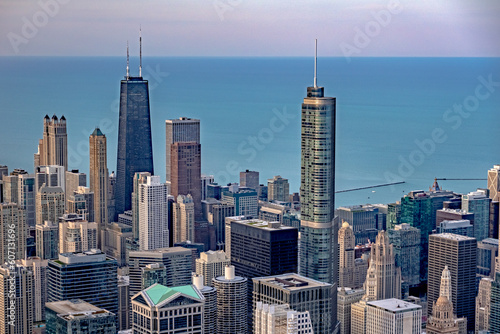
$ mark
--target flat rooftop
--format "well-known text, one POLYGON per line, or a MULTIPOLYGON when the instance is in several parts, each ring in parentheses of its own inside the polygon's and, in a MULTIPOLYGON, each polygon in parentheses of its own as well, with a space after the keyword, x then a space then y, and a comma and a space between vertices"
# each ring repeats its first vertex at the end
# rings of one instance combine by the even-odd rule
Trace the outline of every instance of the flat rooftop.
POLYGON ((421 309, 421 306, 398 299, 394 298, 390 298, 392 299, 387 299, 375 301, 367 302, 367 305, 373 306, 377 308, 383 309, 395 313, 406 312, 421 309))
POLYGON ((432 237, 437 237, 444 238, 452 240, 462 241, 467 240, 475 240, 475 238, 461 235, 450 233, 442 233, 440 234, 434 234, 429 236, 432 237))
POLYGON ((82 300, 63 300, 65 301, 47 302, 46 306, 58 314, 65 314, 63 315, 76 314, 86 312, 91 312, 104 311, 100 308, 82 300))
POLYGON ((253 281, 260 281, 264 283, 271 284, 283 289, 292 291, 296 291, 308 288, 326 287, 330 287, 331 284, 322 282, 309 278, 300 275, 295 273, 288 273, 290 274, 285 274, 273 276, 259 277, 253 278, 253 281))
POLYGON ((296 227, 294 227, 283 225, 278 222, 271 222, 258 219, 251 219, 247 220, 236 220, 232 221, 232 223, 236 223, 262 229, 271 231, 276 230, 285 230, 296 229, 296 227))

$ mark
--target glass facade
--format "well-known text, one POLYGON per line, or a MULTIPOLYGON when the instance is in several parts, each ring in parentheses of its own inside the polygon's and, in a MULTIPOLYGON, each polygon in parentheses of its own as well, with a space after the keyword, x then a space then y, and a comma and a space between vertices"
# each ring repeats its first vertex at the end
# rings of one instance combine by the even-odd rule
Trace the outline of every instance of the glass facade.
POLYGON ((133 191, 133 177, 136 172, 149 172, 154 175, 152 144, 148 82, 141 77, 131 77, 121 81, 120 98, 120 109, 118 143, 117 174, 115 201, 115 215, 119 214, 131 209, 131 195, 133 191))

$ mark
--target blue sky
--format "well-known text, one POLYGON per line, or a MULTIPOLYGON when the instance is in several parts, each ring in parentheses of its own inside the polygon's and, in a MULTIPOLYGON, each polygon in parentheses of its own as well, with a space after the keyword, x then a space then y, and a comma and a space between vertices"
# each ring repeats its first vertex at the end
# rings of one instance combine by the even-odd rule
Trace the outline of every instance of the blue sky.
POLYGON ((500 44, 498 38, 500 31, 500 0, 346 0, 289 1, 249 0, 40 0, 0 0, 0 55, 116 56, 125 54, 126 40, 130 40, 132 56, 138 53, 138 29, 142 25, 144 54, 148 56, 308 56, 313 53, 313 39, 318 37, 320 56, 440 56, 500 56, 500 44))

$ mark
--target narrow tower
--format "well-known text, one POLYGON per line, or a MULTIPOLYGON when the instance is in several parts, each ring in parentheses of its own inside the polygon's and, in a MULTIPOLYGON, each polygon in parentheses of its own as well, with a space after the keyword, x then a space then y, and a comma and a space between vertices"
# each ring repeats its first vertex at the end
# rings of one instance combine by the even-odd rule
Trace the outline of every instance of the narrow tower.
POLYGON ((121 80, 120 97, 120 103, 118 144, 116 194, 115 195, 115 221, 119 214, 131 209, 131 195, 133 191, 133 177, 136 172, 149 172, 154 175, 152 144, 150 112, 148 81, 142 78, 142 35, 140 38, 140 56, 139 77, 130 77, 128 71, 125 80, 121 80))

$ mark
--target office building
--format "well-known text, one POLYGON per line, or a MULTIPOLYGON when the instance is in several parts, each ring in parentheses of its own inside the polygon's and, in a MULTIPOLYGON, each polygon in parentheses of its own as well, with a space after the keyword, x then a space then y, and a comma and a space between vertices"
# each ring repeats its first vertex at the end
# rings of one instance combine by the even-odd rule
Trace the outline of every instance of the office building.
POLYGON ((14 170, 13 174, 16 173, 16 175, 9 176, 12 178, 17 178, 17 196, 18 196, 16 200, 12 199, 11 202, 17 203, 24 210, 26 219, 26 226, 29 228, 33 228, 36 223, 36 197, 35 178, 33 174, 28 174, 25 172, 21 172, 17 173, 18 170, 14 170))
POLYGON ((117 334, 116 321, 116 315, 105 309, 93 305, 80 299, 73 300, 65 300, 50 302, 46 304, 47 321, 46 326, 46 334, 71 334, 75 333, 98 334, 117 334))
POLYGON ((474 227, 469 220, 444 220, 440 222, 436 229, 437 233, 449 233, 461 235, 465 236, 474 237, 474 227))
MULTIPOLYGON (((133 229, 133 237, 138 243, 139 237, 139 229, 140 231, 139 222, 139 218, 140 186, 147 183, 147 178, 153 175, 148 172, 138 172, 134 174, 133 183, 133 191, 131 197, 131 203, 132 207, 131 210, 128 210, 123 213, 118 214, 118 219, 119 221, 125 218, 124 214, 128 220, 130 217, 130 213, 132 213, 131 221, 131 225, 133 229)), ((125 224, 126 222, 121 221, 125 224)))
POLYGON ((95 222, 95 194, 87 187, 79 186, 75 192, 68 198, 66 212, 74 214, 83 215, 84 219, 90 222, 95 222))
POLYGON ((432 315, 429 317, 427 325, 427 333, 432 334, 442 334, 446 333, 465 334, 467 333, 467 320, 464 318, 458 319, 454 313, 454 309, 452 301, 452 279, 447 266, 445 266, 441 276, 441 280, 439 294, 439 298, 433 302, 432 310, 432 315))
POLYGON ((203 284, 206 286, 212 286, 212 279, 216 277, 223 276, 225 271, 224 271, 226 266, 230 265, 230 259, 226 256, 225 252, 221 250, 217 251, 209 251, 200 253, 200 258, 196 259, 196 274, 203 276, 204 279, 203 284))
POLYGON ((42 259, 57 259, 59 252, 59 224, 49 221, 45 221, 43 225, 36 224, 36 256, 42 259))
POLYGON ((31 332, 34 320, 33 289, 33 272, 28 268, 15 263, 14 265, 6 265, 0 266, 0 332, 7 334, 25 334, 31 332))
POLYGON ((338 287, 345 287, 354 288, 355 264, 355 254, 354 249, 355 243, 355 239, 353 231, 348 222, 343 221, 342 226, 338 233, 339 253, 339 266, 338 287))
POLYGON ((491 284, 491 291, 490 308, 489 315, 490 313, 489 322, 489 331, 493 333, 500 333, 500 271, 497 270, 495 274, 495 280, 491 284))
POLYGON ((279 175, 272 178, 273 179, 268 179, 268 201, 289 202, 289 186, 288 179, 283 178, 279 175))
POLYGON ((130 317, 131 311, 130 302, 129 277, 127 276, 118 275, 118 311, 117 315, 118 329, 121 330, 126 330, 130 328, 130 317))
POLYGON ((336 214, 340 219, 349 223, 353 230, 356 238, 355 243, 357 245, 366 243, 370 240, 373 241, 378 233, 378 224, 379 208, 372 205, 355 205, 353 206, 340 207, 336 210, 336 214))
POLYGON ((487 186, 489 191, 489 198, 493 201, 499 201, 500 199, 500 165, 498 164, 493 166, 488 172, 487 182, 487 186))
POLYGON ((133 177, 136 172, 148 172, 154 174, 150 110, 148 81, 143 79, 140 68, 138 77, 129 76, 128 70, 124 80, 121 80, 120 93, 119 118, 117 161, 115 199, 115 212, 114 221, 116 221, 117 215, 131 209, 131 195, 133 191, 133 177))
POLYGON ((178 142, 180 143, 192 142, 200 145, 200 120, 185 117, 181 117, 178 119, 165 120, 166 132, 166 180, 169 184, 172 180, 171 145, 178 142))
POLYGON ((217 332, 217 289, 211 286, 208 286, 203 283, 205 280, 203 275, 195 274, 193 272, 193 284, 205 298, 204 305, 204 334, 211 334, 217 332))
POLYGON ((315 334, 323 334, 334 333, 336 326, 336 315, 337 311, 336 302, 336 292, 332 291, 336 287, 331 284, 318 281, 297 274, 292 273, 290 274, 253 278, 253 308, 256 308, 257 302, 261 302, 267 304, 288 304, 290 308, 298 312, 302 312, 309 311, 313 329, 315 334))
POLYGON ((255 311, 254 334, 276 334, 283 333, 306 334, 313 333, 312 325, 308 311, 304 312, 297 312, 290 309, 289 305, 285 304, 277 304, 273 305, 265 304, 261 302, 257 302, 255 311))
POLYGON ((475 315, 475 333, 479 333, 481 331, 487 331, 489 328, 489 323, 491 307, 491 297, 492 285, 493 279, 488 277, 480 279, 478 290, 478 294, 476 298, 475 315))
MULTIPOLYGON (((75 170, 65 171, 65 197, 67 201, 71 195, 75 192, 77 191, 78 187, 83 186, 81 187, 86 187, 86 174, 84 173, 80 173, 78 169, 73 169, 75 170)), ((73 213, 68 211, 67 213, 73 213)))
POLYGON ((235 270, 234 266, 225 266, 225 275, 217 277, 213 279, 213 285, 217 290, 217 334, 223 334, 246 333, 248 329, 247 324, 247 278, 238 276, 235 276, 235 270))
POLYGON ((169 247, 168 212, 168 188, 166 184, 161 184, 159 176, 146 176, 146 183, 141 183, 138 190, 139 210, 139 244, 141 250, 148 250, 169 247))
POLYGON ((193 251, 182 247, 171 247, 169 248, 165 248, 153 250, 131 251, 129 253, 129 264, 130 290, 131 296, 141 291, 142 281, 142 268, 149 264, 156 263, 162 263, 167 270, 167 281, 165 285, 170 287, 186 285, 191 282, 192 264, 193 251))
POLYGON ((45 321, 45 304, 47 301, 47 281, 48 261, 41 259, 37 257, 32 258, 24 259, 16 261, 17 265, 22 267, 31 272, 33 276, 32 281, 32 288, 33 316, 33 322, 40 322, 45 321))
POLYGON ((107 255, 116 259, 119 267, 127 266, 128 263, 127 258, 127 238, 132 239, 132 228, 131 226, 119 223, 113 223, 108 225, 107 229, 104 231, 103 250, 107 255))
POLYGON ((177 195, 177 202, 172 204, 173 224, 173 237, 174 243, 178 243, 186 241, 195 241, 195 208, 193 199, 191 195, 183 196, 185 195, 177 195))
POLYGON ((0 265, 11 260, 17 260, 25 258, 26 250, 26 241, 27 237, 26 232, 26 227, 25 214, 18 204, 14 203, 0 203, 0 235, 1 239, 0 244, 0 265))
MULTIPOLYGON (((437 190, 428 192, 418 191, 412 191, 401 199, 401 223, 406 223, 420 230, 421 234, 420 251, 420 281, 427 281, 428 259, 428 250, 429 236, 434 228, 436 220, 436 211, 443 208, 443 202, 456 197, 455 194, 449 191, 437 190)), ((440 189, 436 184, 433 188, 440 189)))
POLYGON ((75 214, 66 214, 60 217, 59 230, 59 253, 68 253, 72 252, 79 253, 97 248, 97 241, 98 237, 97 232, 97 224, 93 222, 89 222, 83 219, 83 217, 75 214))
POLYGON ((394 333, 417 334, 421 334, 421 329, 422 309, 420 305, 413 304, 399 299, 392 298, 388 299, 367 302, 367 326, 370 334, 387 334, 394 333))
POLYGON ((55 114, 52 118, 45 114, 44 121, 43 139, 39 140, 38 151, 34 156, 35 168, 39 166, 55 165, 64 166, 64 170, 68 170, 68 154, 67 137, 66 120, 65 116, 61 116, 60 120, 55 114))
POLYGON ((196 287, 192 285, 171 287, 167 287, 159 284, 156 284, 134 295, 131 300, 132 314, 132 329, 133 333, 142 334, 165 333, 182 333, 203 334, 204 303, 204 297, 196 287))
POLYGON ((489 224, 490 206, 491 200, 485 193, 480 191, 475 191, 477 192, 472 192, 466 195, 462 195, 462 209, 466 211, 474 214, 474 236, 478 242, 489 237, 489 224))
POLYGON ((246 216, 255 218, 258 217, 258 205, 257 192, 253 190, 247 189, 230 188, 230 189, 222 191, 221 202, 234 207, 236 217, 237 216, 246 216))
POLYGON ((60 187, 64 191, 66 187, 65 184, 65 171, 64 166, 54 165, 50 165, 48 166, 39 166, 35 168, 35 185, 36 191, 39 191, 43 184, 49 187, 60 187))
POLYGON ((263 202, 259 202, 259 214, 258 218, 262 220, 268 221, 279 222, 283 224, 284 220, 284 217, 286 210, 285 206, 276 204, 276 203, 263 202))
POLYGON ((115 200, 116 176, 114 172, 114 170, 109 176, 108 181, 109 179, 108 186, 108 192, 107 190, 108 198, 107 202, 108 204, 108 223, 113 222, 116 218, 115 211, 116 213, 115 206, 115 200))
POLYGON ((394 246, 390 243, 388 235, 385 231, 380 231, 376 239, 376 241, 371 248, 370 262, 366 279, 364 284, 365 298, 368 301, 396 298, 401 298, 401 268, 396 267, 394 246))
POLYGON ((494 279, 495 267, 495 260, 499 253, 499 239, 487 238, 477 243, 477 269, 476 273, 478 277, 489 277, 494 279))
POLYGON ((395 256, 396 266, 397 267, 401 268, 401 277, 402 281, 410 286, 417 286, 420 282, 420 232, 418 229, 406 224, 401 224, 397 225, 394 225, 394 229, 389 229, 387 232, 389 239, 389 241, 393 246, 395 256))
POLYGON ((233 205, 226 204, 212 198, 202 201, 202 206, 203 216, 209 223, 213 228, 215 236, 215 245, 216 249, 224 249, 225 245, 225 221, 226 217, 230 217, 235 216, 235 209, 233 205))
POLYGON ((429 268, 428 291, 428 314, 432 315, 434 302, 438 301, 442 274, 446 265, 451 275, 451 301, 453 305, 455 314, 459 317, 463 317, 467 318, 467 327, 470 332, 475 328, 474 321, 476 278, 477 242, 474 238, 452 234, 435 234, 429 236, 429 268))
POLYGON ((118 310, 118 294, 117 271, 117 261, 108 257, 98 249, 94 249, 83 253, 72 253, 60 254, 58 260, 48 260, 48 302, 66 300, 81 299, 96 306, 116 314, 118 310))
POLYGON ((245 187, 258 191, 260 185, 259 176, 259 172, 257 171, 251 171, 247 169, 246 171, 242 172, 240 172, 240 183, 241 187, 245 187))
POLYGON ((202 201, 207 199, 208 185, 214 183, 214 177, 213 175, 209 175, 201 174, 201 199, 202 201))
POLYGON ((43 225, 44 221, 58 222, 58 218, 65 214, 65 197, 63 189, 60 187, 50 187, 42 185, 42 186, 36 195, 36 224, 43 225))
MULTIPOLYGON (((335 205, 335 142, 336 98, 324 97, 324 88, 317 86, 315 65, 314 85, 307 88, 307 95, 302 104, 301 129, 301 183, 300 187, 301 213, 301 226, 300 271, 301 275, 332 284, 336 284, 337 280, 336 274, 337 270, 337 240, 338 223, 334 223, 335 205), (314 149, 322 146, 321 150, 314 149)), ((338 291, 334 286, 333 295, 338 291)), ((336 319, 336 314, 333 314, 332 319, 336 319)))
POLYGON ((163 285, 167 285, 167 268, 161 263, 153 263, 147 265, 141 269, 141 290, 147 289, 149 287, 157 283, 163 285))
POLYGON ((99 247, 103 248, 103 244, 101 240, 103 231, 105 230, 109 221, 108 212, 108 186, 109 180, 107 164, 107 138, 97 126, 89 138, 89 159, 90 163, 89 168, 89 177, 90 191, 94 193, 94 213, 95 219, 90 221, 94 221, 98 224, 99 247))
POLYGON ((337 318, 340 323, 340 334, 351 334, 351 305, 361 300, 364 294, 365 293, 363 289, 354 289, 343 287, 339 287, 337 295, 337 318))

